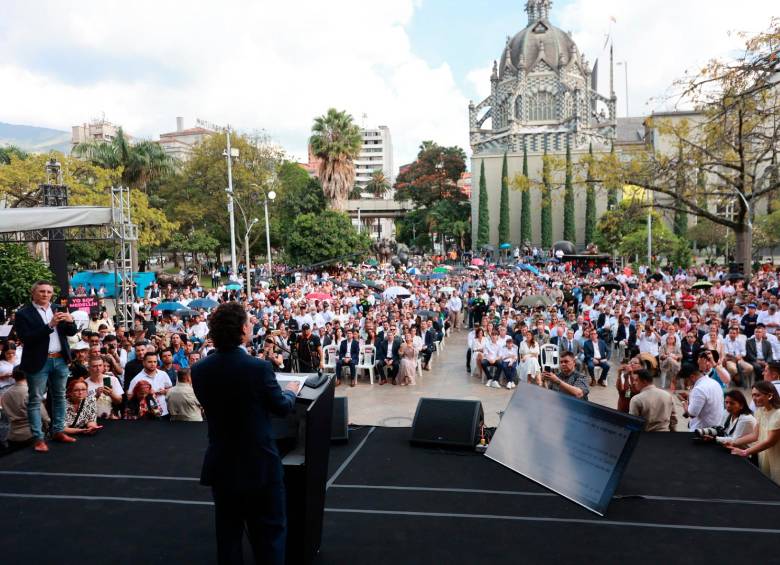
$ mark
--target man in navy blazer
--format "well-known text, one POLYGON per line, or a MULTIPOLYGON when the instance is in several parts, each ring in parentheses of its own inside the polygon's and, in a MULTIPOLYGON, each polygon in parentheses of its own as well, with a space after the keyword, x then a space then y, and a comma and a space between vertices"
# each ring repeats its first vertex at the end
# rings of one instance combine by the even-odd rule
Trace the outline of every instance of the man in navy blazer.
POLYGON ((17 310, 15 318, 15 331, 24 344, 20 368, 26 373, 29 388, 28 417, 33 438, 33 446, 36 452, 48 452, 48 447, 44 440, 40 411, 41 402, 48 385, 52 403, 52 439, 64 443, 74 443, 76 439, 64 433, 66 409, 65 390, 70 372, 68 366, 71 360, 67 337, 77 334, 77 328, 70 314, 52 307, 53 287, 48 281, 37 281, 31 288, 32 302, 17 310))
POLYGON ((602 369, 598 384, 601 386, 607 386, 606 381, 610 368, 608 358, 608 348, 605 342, 599 338, 596 331, 592 331, 590 340, 586 341, 583 346, 584 360, 591 378, 591 386, 595 385, 595 367, 599 367, 602 369))
POLYGON ((358 339, 356 339, 355 333, 352 329, 348 329, 346 335, 346 339, 341 342, 339 349, 338 358, 336 362, 336 384, 339 385, 343 367, 347 366, 350 370, 350 386, 355 386, 356 382, 356 366, 359 361, 360 347, 358 339))
POLYGON ((271 563, 281 565, 285 562, 286 514, 282 464, 272 432, 271 415, 283 416, 294 410, 297 388, 297 383, 290 383, 283 392, 269 363, 251 356, 240 346, 252 340, 252 326, 242 306, 235 301, 219 305, 209 317, 209 335, 217 351, 192 366, 192 378, 194 391, 207 416, 209 443, 202 467, 201 484, 212 487, 215 509, 218 563, 223 564, 242 563, 242 537, 245 528, 257 563, 271 563))
POLYGON ((394 382, 400 367, 400 350, 401 340, 396 335, 396 329, 393 325, 386 333, 388 334, 382 339, 377 339, 375 361, 375 370, 380 376, 380 385, 387 384, 388 380, 394 382))

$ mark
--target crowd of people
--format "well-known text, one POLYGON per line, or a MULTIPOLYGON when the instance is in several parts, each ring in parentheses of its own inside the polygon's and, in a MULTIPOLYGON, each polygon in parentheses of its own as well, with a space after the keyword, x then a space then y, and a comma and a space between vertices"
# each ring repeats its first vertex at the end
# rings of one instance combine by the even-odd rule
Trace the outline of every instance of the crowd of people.
POLYGON ((200 420, 204 416, 192 390, 189 368, 213 350, 208 323, 209 313, 216 304, 235 301, 243 305, 252 324, 252 336, 246 347, 248 354, 269 361, 277 372, 334 371, 338 383, 356 387, 361 374, 375 378, 379 385, 413 386, 451 331, 467 331, 466 369, 471 378, 491 388, 516 388, 521 381, 589 400, 594 387, 616 387, 618 395, 617 409, 646 418, 646 431, 676 430, 682 416, 692 428, 743 457, 757 454, 763 469, 779 483, 777 393, 769 383, 780 380, 780 321, 777 271, 765 267, 746 280, 714 266, 658 272, 575 265, 547 259, 540 270, 490 265, 437 266, 423 263, 408 272, 363 266, 342 266, 320 273, 300 273, 286 285, 259 283, 249 295, 215 275, 210 288, 152 285, 135 299, 133 327, 117 327, 106 312, 93 312, 89 320, 77 323, 66 310, 51 309, 51 286, 42 283, 33 290, 31 303, 12 316, 13 330, 3 343, 0 358, 0 386, 4 413, 11 423, 10 443, 30 442, 43 451, 45 425, 54 440, 98 432, 102 418, 200 420), (56 329, 45 336, 61 335, 62 346, 42 337, 42 326, 56 329), (165 310, 159 306, 173 302, 181 309, 165 310), (743 390, 753 397, 755 408, 745 398, 743 390), (43 403, 48 382, 49 398, 43 403))

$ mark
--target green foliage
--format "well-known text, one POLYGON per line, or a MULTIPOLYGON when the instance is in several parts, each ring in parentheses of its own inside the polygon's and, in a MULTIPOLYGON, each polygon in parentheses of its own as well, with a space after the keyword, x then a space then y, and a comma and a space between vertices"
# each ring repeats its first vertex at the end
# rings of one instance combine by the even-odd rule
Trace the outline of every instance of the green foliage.
POLYGON ((466 156, 463 150, 457 146, 443 147, 431 142, 426 142, 422 145, 416 160, 398 175, 395 186, 396 190, 395 199, 399 201, 411 200, 417 208, 429 208, 439 201, 446 199, 458 201, 466 201, 467 197, 461 191, 457 184, 466 168, 466 156))
POLYGON ((428 209, 420 208, 409 212, 396 221, 396 238, 398 242, 404 243, 412 247, 416 247, 421 249, 430 248, 432 244, 428 230, 428 209))
POLYGON ((674 267, 680 267, 686 269, 691 265, 693 257, 689 242, 683 238, 677 238, 675 246, 671 254, 668 258, 668 262, 674 267))
POLYGON ((675 235, 679 237, 685 237, 688 229, 688 215, 683 209, 685 205, 684 202, 684 197, 686 194, 686 171, 682 145, 680 145, 678 156, 676 186, 677 197, 674 204, 675 208, 674 213, 673 230, 675 235))
POLYGON ((586 202, 585 225, 585 243, 588 244, 594 241, 596 226, 596 198, 594 180, 592 173, 592 168, 593 148, 591 143, 589 149, 590 160, 587 166, 586 189, 586 202))
POLYGON ((754 244, 756 248, 775 247, 780 245, 780 210, 777 210, 767 215, 759 218, 755 221, 754 238, 754 244))
MULTIPOLYGON (((527 189, 522 191, 521 198, 521 240, 523 243, 527 242, 531 242, 532 238, 531 213, 531 206, 530 191, 527 189)), ((522 173, 523 177, 527 179, 529 174, 528 165, 528 157, 527 148, 524 144, 523 155, 523 168, 522 173)))
POLYGON ((360 128, 354 123, 351 115, 346 112, 330 108, 325 115, 316 118, 312 127, 312 134, 309 141, 313 155, 319 159, 318 168, 318 176, 322 184, 324 193, 336 210, 343 210, 348 196, 354 185, 355 179, 354 159, 358 156, 362 146, 362 134, 360 128))
POLYGON ((150 181, 162 178, 173 173, 178 165, 175 159, 167 155, 159 143, 148 141, 142 141, 131 144, 120 127, 116 136, 112 141, 93 141, 76 145, 71 153, 75 156, 83 158, 95 165, 103 168, 121 171, 121 181, 124 186, 145 190, 150 181))
POLYGON ((505 151, 502 166, 500 201, 499 218, 498 232, 499 244, 510 242, 510 222, 509 203, 508 170, 507 153, 505 151))
POLYGON ((10 164, 12 156, 18 159, 25 159, 29 156, 25 151, 13 145, 7 146, 0 146, 0 165, 10 164))
POLYGON ((317 178, 309 176, 307 172, 295 162, 286 161, 279 167, 277 190, 277 197, 271 210, 272 218, 277 218, 282 225, 289 225, 300 215, 310 213, 318 214, 324 211, 327 205, 321 184, 317 178))
MULTIPOLYGON (((38 280, 54 281, 54 276, 46 265, 32 256, 25 245, 19 244, 0 244, 0 282, 0 306, 8 308, 15 308, 29 300, 31 286, 38 280)), ((55 287, 55 296, 58 291, 55 287)))
POLYGON ((550 175, 550 162, 545 148, 543 160, 541 199, 541 245, 543 249, 549 249, 552 245, 552 189, 550 175))
POLYGON ((290 227, 285 250, 289 264, 307 265, 355 253, 359 254, 356 260, 369 253, 371 241, 367 235, 358 233, 346 214, 330 210, 317 214, 308 213, 297 217, 290 227))
MULTIPOLYGON (((618 187, 619 182, 614 179, 608 183, 608 201, 607 203, 608 209, 614 209, 618 204, 618 187)), ((613 162, 616 159, 614 142, 611 146, 610 156, 613 162)))
POLYGON ((490 233, 488 199, 485 176, 484 160, 481 162, 478 201, 478 221, 476 245, 479 247, 490 243, 490 233))
MULTIPOLYGON (((668 257, 672 255, 678 248, 679 240, 667 226, 661 221, 654 221, 652 228, 652 251, 653 257, 663 256, 668 257)), ((625 236, 620 244, 619 249, 620 254, 628 257, 639 256, 640 262, 644 262, 641 258, 646 258, 647 252, 647 226, 631 232, 625 236)))
MULTIPOLYGON (((646 221, 647 211, 641 204, 632 200, 623 200, 614 208, 604 213, 597 223, 594 241, 601 250, 611 253, 619 252, 619 247, 622 241, 628 234, 643 229, 646 221)), ((660 218, 656 215, 654 222, 660 218)))
POLYGON ((390 184, 387 179, 384 173, 381 169, 373 171, 370 181, 367 184, 365 190, 378 198, 382 197, 387 193, 390 188, 390 184))
POLYGON ((571 242, 576 243, 576 231, 575 206, 572 173, 572 162, 570 146, 567 142, 566 150, 565 179, 564 221, 563 239, 571 242))

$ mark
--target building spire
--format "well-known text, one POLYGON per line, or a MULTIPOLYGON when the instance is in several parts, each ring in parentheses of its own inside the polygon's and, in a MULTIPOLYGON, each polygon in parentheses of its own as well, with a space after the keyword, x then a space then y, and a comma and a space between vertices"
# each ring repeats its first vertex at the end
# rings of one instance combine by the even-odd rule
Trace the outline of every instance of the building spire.
POLYGON ((526 11, 528 14, 528 25, 531 25, 540 20, 549 20, 549 14, 552 4, 552 0, 528 0, 526 6, 526 11))

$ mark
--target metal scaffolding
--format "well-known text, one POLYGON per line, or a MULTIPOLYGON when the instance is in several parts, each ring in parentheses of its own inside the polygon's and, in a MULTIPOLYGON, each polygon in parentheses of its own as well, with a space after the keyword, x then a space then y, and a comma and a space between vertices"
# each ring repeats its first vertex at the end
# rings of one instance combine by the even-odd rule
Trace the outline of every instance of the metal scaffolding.
POLYGON ((115 277, 115 299, 117 324, 126 328, 131 328, 133 323, 133 298, 134 294, 133 267, 133 246, 138 239, 137 226, 131 222, 130 205, 130 190, 126 187, 111 187, 111 193, 112 199, 111 203, 112 219, 111 229, 115 243, 114 269, 115 277))

